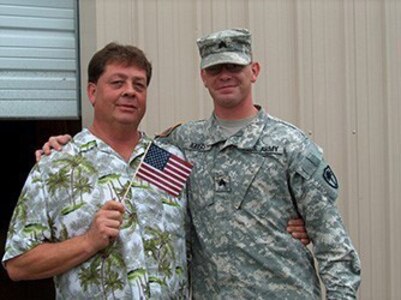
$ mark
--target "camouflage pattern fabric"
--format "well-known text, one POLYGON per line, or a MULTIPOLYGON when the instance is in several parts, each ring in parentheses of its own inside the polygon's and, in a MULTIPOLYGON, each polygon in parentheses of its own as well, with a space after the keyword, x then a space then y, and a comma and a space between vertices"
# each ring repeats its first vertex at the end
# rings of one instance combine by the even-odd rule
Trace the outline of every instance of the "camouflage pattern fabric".
MULTIPOLYGON (((185 226, 187 207, 186 196, 175 198, 143 181, 136 178, 124 203, 126 210, 119 237, 115 242, 85 262, 65 273, 54 277, 57 299, 183 299, 188 296, 185 226)), ((85 129, 74 137, 73 141, 64 147, 62 152, 53 152, 51 156, 43 158, 32 170, 22 191, 10 225, 3 262, 19 255, 42 243, 63 241, 75 236, 84 234, 88 229, 97 210, 109 199, 121 200, 146 149, 151 140, 144 135, 135 149, 128 163, 121 158, 113 149, 85 129)), ((158 145, 170 152, 182 157, 182 153, 174 146, 158 145)))
POLYGON ((197 40, 198 47, 201 58, 201 69, 203 69, 218 64, 227 64, 229 63, 242 65, 246 65, 250 64, 252 59, 251 50, 251 33, 246 29, 230 29, 213 33, 197 40))
POLYGON ((338 188, 336 177, 324 160, 321 150, 296 127, 268 115, 259 107, 258 116, 247 126, 229 138, 225 137, 214 116, 207 120, 191 122, 179 127, 164 139, 179 146, 194 166, 189 187, 189 204, 193 225, 191 274, 193 299, 320 299, 321 293, 317 272, 319 273, 327 289, 327 299, 355 299, 360 280, 360 261, 347 233, 335 204, 338 188), (287 221, 300 215, 304 219, 308 233, 313 243, 313 250, 319 264, 319 269, 315 270, 312 254, 301 242, 293 238, 286 230, 287 221))

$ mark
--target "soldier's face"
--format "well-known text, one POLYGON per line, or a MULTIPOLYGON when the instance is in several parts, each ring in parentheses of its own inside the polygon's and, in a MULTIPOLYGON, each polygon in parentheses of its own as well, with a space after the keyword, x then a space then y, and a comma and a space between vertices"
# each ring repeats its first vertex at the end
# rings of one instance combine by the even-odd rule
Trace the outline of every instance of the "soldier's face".
POLYGON ((242 66, 233 64, 225 64, 217 65, 201 70, 201 76, 204 84, 214 101, 215 106, 220 106, 226 108, 235 107, 239 104, 251 98, 252 83, 256 81, 260 68, 258 63, 254 62, 246 66, 242 66))

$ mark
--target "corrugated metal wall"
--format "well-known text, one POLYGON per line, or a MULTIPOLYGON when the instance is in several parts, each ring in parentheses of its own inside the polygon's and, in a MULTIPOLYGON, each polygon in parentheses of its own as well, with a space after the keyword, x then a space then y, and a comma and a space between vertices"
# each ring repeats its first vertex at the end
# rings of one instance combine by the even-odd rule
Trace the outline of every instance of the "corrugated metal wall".
MULTIPOLYGON (((341 196, 338 202, 346 224, 362 259, 363 273, 359 299, 400 299, 399 286, 401 282, 401 234, 401 157, 401 0, 215 0, 116 0, 85 1, 81 2, 81 23, 84 67, 94 50, 113 40, 136 45, 144 49, 153 62, 155 73, 150 89, 147 115, 142 126, 150 135, 178 122, 208 117, 213 105, 199 79, 199 60, 195 41, 200 35, 228 27, 247 27, 253 32, 254 58, 262 63, 262 73, 255 86, 255 100, 271 113, 298 125, 323 147, 342 184, 341 196)), ((88 124, 92 117, 86 101, 84 107, 84 124, 88 124)))
POLYGON ((46 0, 0 0, 0 119, 7 119, 22 118, 26 119, 69 118, 78 118, 80 114, 79 107, 78 67, 77 20, 77 0, 60 0, 56 1, 46 0))

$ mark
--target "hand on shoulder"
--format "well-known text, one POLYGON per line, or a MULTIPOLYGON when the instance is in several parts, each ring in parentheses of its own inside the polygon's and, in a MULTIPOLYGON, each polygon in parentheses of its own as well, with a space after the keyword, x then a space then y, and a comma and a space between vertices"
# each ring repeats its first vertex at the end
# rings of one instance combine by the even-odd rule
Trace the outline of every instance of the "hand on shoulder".
POLYGON ((64 145, 68 143, 72 138, 69 134, 63 134, 65 135, 51 136, 49 139, 43 146, 42 149, 35 150, 35 154, 36 162, 40 161, 42 155, 50 155, 52 150, 60 151, 64 145))

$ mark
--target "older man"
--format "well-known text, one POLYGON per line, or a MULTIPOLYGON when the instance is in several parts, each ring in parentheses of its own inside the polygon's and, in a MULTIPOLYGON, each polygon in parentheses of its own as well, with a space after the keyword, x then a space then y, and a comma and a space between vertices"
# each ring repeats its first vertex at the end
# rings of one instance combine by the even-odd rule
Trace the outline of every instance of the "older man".
MULTIPOLYGON (((187 202, 183 193, 174 196, 134 176, 140 162, 151 141, 138 127, 146 110, 147 89, 151 78, 151 65, 142 51, 135 47, 111 43, 96 53, 89 62, 87 93, 94 110, 94 120, 91 126, 77 134, 63 150, 43 159, 32 169, 21 194, 10 225, 3 262, 12 280, 27 280, 54 277, 57 299, 178 299, 188 296, 185 227, 187 202)), ((159 142, 160 151, 178 156, 183 154, 176 148, 159 142)))

